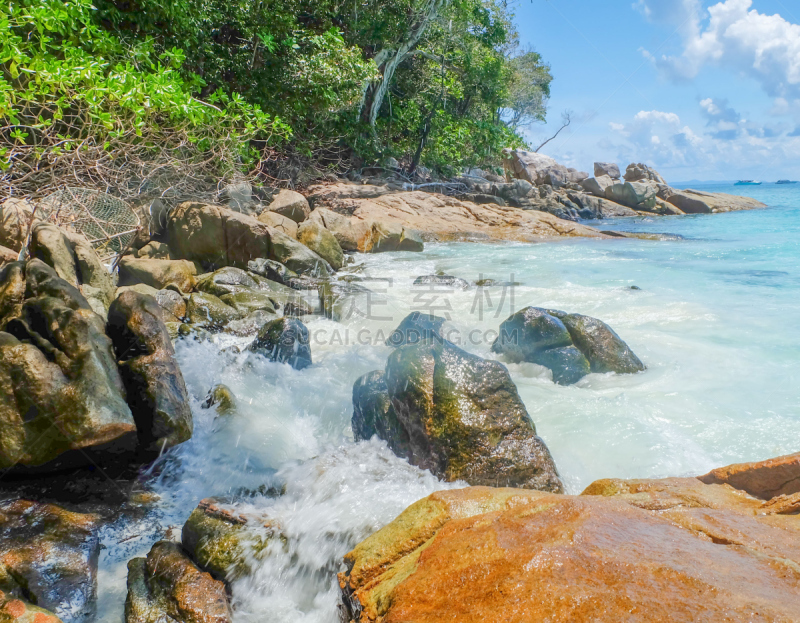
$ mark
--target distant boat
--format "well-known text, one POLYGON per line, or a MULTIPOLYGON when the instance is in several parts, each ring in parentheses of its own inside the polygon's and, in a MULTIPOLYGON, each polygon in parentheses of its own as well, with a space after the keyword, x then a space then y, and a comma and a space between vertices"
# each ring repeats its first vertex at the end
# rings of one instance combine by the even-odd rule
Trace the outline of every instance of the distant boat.
POLYGON ((775 183, 778 184, 794 184, 798 183, 797 181, 787 180, 779 180, 775 183))
POLYGON ((763 182, 751 180, 740 180, 735 183, 735 185, 761 185, 762 183, 763 182))

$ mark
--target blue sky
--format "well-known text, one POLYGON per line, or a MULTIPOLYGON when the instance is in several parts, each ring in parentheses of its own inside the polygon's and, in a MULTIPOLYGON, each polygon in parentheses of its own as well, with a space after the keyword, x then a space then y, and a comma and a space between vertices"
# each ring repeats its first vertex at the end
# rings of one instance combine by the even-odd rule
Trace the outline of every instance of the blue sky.
POLYGON ((532 45, 550 65, 554 77, 547 126, 532 125, 526 133, 534 146, 555 130, 563 110, 572 110, 573 124, 541 151, 563 163, 590 172, 594 160, 617 161, 622 167, 633 161, 654 165, 668 181, 754 179, 773 181, 779 178, 800 179, 800 0, 605 0, 518 0, 514 7, 523 46, 532 45))

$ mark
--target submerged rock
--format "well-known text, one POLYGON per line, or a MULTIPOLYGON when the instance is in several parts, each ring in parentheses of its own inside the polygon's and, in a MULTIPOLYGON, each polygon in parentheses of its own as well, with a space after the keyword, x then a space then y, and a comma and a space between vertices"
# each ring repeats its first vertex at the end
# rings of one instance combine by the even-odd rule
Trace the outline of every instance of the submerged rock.
POLYGON ((269 543, 276 533, 275 528, 269 520, 263 519, 259 522, 234 512, 224 500, 211 498, 202 500, 183 526, 182 533, 182 546, 200 567, 210 572, 215 578, 231 582, 252 572, 251 564, 264 554, 269 543))
POLYGON ((192 437, 193 423, 187 391, 169 334, 163 320, 160 307, 153 297, 133 292, 127 292, 120 295, 110 307, 107 329, 120 362, 120 370, 127 393, 128 402, 136 422, 141 448, 148 452, 157 453, 186 441, 192 437))
POLYGON ((223 384, 218 384, 210 389, 201 408, 208 409, 215 405, 218 415, 229 415, 235 413, 237 409, 237 402, 235 396, 230 388, 223 384))
POLYGON ((559 384, 568 385, 576 382, 591 372, 601 373, 614 372, 622 374, 643 371, 646 367, 610 327, 598 319, 577 314, 570 314, 557 310, 528 307, 514 314, 501 324, 499 334, 492 346, 492 352, 504 354, 515 362, 525 361, 548 367, 553 373, 553 381, 559 384))
POLYGON ((178 544, 161 540, 153 546, 146 558, 134 558, 128 562, 128 592, 125 608, 125 623, 232 623, 231 612, 224 584, 197 568, 178 544))
POLYGON ((471 484, 507 485, 560 492, 563 487, 548 449, 539 436, 504 365, 469 354, 446 341, 429 340, 397 348, 388 359, 385 373, 386 397, 378 375, 357 381, 354 390, 355 407, 354 430, 360 438, 372 433, 382 435, 396 454, 448 481, 463 480, 471 484))
MULTIPOLYGON (((97 569, 100 547, 97 531, 98 518, 93 515, 73 513, 54 505, 22 500, 0 502, 0 589, 4 594, 5 605, 18 620, 45 623, 48 612, 53 613, 65 623, 88 623, 94 619, 97 587, 97 569), (47 610, 37 619, 38 610, 24 604, 8 604, 14 598, 25 600, 47 610), (31 619, 24 619, 25 611, 35 614, 31 619)), ((3 618, 3 612, 0 606, 0 620, 16 620, 3 618)))
POLYGON ((248 347, 250 351, 267 357, 270 361, 289 364, 294 368, 300 370, 312 365, 312 361, 309 332, 306 326, 296 318, 284 317, 271 321, 262 327, 253 343, 248 347))
POLYGON ((9 623, 63 623, 63 621, 57 617, 51 612, 22 600, 7 595, 0 590, 0 619, 9 623))
POLYGON ((520 622, 554 621, 576 623, 631 620, 656 623, 667 621, 800 621, 800 598, 796 589, 800 530, 796 517, 757 515, 761 502, 725 486, 705 485, 692 478, 647 481, 598 481, 578 497, 520 490, 477 487, 435 493, 409 507, 398 518, 358 545, 345 558, 346 571, 338 575, 347 618, 355 623, 401 621, 440 623, 444 612, 450 620, 468 623, 501 620, 520 622))
POLYGON ((450 275, 440 275, 426 275, 417 277, 414 281, 412 285, 424 285, 446 287, 454 289, 465 290, 469 288, 470 284, 466 280, 450 275))
POLYGON ((65 462, 86 463, 89 459, 83 451, 92 450, 103 460, 116 458, 120 452, 133 450, 137 430, 125 397, 125 391, 111 343, 105 332, 105 324, 76 288, 57 276, 55 270, 35 258, 24 265, 17 263, 9 264, 0 273, 0 308, 6 312, 0 323, 0 411, 3 415, 0 425, 0 466, 7 469, 14 466, 39 467, 60 457, 65 462))
POLYGON ((200 292, 194 292, 188 300, 186 314, 191 323, 212 331, 220 331, 231 321, 243 318, 246 314, 228 305, 219 298, 211 294, 200 292))

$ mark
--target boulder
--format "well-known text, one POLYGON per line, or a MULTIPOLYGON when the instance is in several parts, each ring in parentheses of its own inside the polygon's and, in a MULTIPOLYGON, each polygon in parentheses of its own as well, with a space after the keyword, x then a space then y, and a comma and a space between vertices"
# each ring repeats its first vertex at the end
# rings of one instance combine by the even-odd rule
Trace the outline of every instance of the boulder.
MULTIPOLYGON (((256 310, 266 310, 272 313, 279 309, 286 309, 288 305, 304 309, 307 307, 298 292, 275 281, 263 278, 259 274, 245 271, 234 267, 226 267, 201 277, 197 285, 198 291, 218 298, 221 302, 239 312, 240 318, 256 310)), ((267 274, 273 274, 275 270, 267 267, 272 265, 283 266, 278 263, 263 259, 251 262, 256 268, 260 268, 267 274)), ((210 299, 212 306, 217 300, 210 299)), ((309 314, 314 310, 308 309, 309 314)))
POLYGON ((269 258, 284 265, 289 269, 301 275, 309 275, 317 277, 326 277, 331 275, 335 272, 333 268, 326 260, 302 243, 276 230, 272 230, 271 237, 272 244, 269 258))
POLYGON ((246 214, 253 214, 255 211, 256 202, 251 184, 245 181, 239 181, 228 184, 223 190, 222 196, 227 200, 227 207, 236 212, 240 212, 246 214))
POLYGON ((413 284, 414 286, 423 285, 431 286, 433 288, 439 288, 439 292, 443 288, 449 288, 455 290, 466 290, 471 286, 466 280, 450 275, 425 275, 415 278, 413 284))
POLYGON ((629 374, 644 371, 646 367, 622 339, 605 323, 595 318, 578 314, 570 314, 556 310, 549 310, 549 313, 561 320, 568 330, 573 343, 583 354, 590 363, 591 371, 597 373, 605 373, 612 372, 620 374, 629 374))
POLYGON ((419 311, 410 313, 387 339, 385 344, 394 347, 402 346, 408 344, 416 344, 424 340, 443 340, 442 327, 446 319, 430 314, 425 314, 419 311))
POLYGON ((183 322, 186 317, 186 302, 181 294, 175 289, 166 289, 158 290, 151 286, 142 283, 131 286, 125 286, 117 288, 115 299, 125 292, 132 291, 140 294, 152 296, 161 307, 165 323, 170 322, 183 322))
POLYGON ((214 579, 206 572, 200 570, 177 544, 166 541, 161 541, 154 544, 146 558, 134 558, 128 562, 128 592, 125 607, 125 623, 232 623, 231 611, 224 583, 214 579))
POLYGON ((195 292, 188 299, 186 315, 192 324, 214 331, 222 330, 229 322, 243 318, 246 314, 226 304, 218 297, 211 294, 200 292, 195 292))
POLYGON ((287 363, 296 369, 300 370, 312 365, 312 361, 309 332, 306 326, 296 318, 284 317, 269 322, 261 328, 256 338, 248 348, 252 352, 263 355, 273 362, 287 363))
POLYGON ((581 182, 582 188, 587 192, 598 197, 606 197, 606 189, 615 183, 611 177, 604 175, 605 176, 591 177, 586 179, 581 182))
POLYGON ((222 302, 243 314, 248 315, 256 311, 262 310, 275 315, 276 313, 276 305, 272 298, 269 294, 255 291, 244 291, 225 295, 219 298, 222 302))
POLYGON ((291 238, 297 238, 298 229, 298 225, 295 221, 276 212, 265 210, 257 217, 259 221, 285 234, 291 238))
POLYGON ((22 600, 7 595, 0 590, 0 619, 9 623, 64 623, 57 617, 51 612, 22 600))
POLYGON ((618 165, 614 163, 602 162, 594 162, 594 174, 596 178, 606 176, 613 180, 617 180, 620 179, 620 170, 618 165))
POLYGON ((354 412, 352 418, 352 428, 355 441, 368 440, 375 436, 383 440, 391 439, 401 455, 407 456, 410 452, 408 438, 397 418, 391 404, 383 370, 377 370, 369 373, 359 378, 353 386, 353 400, 354 412))
POLYGON ((614 184, 606 188, 606 199, 613 201, 637 210, 652 210, 656 204, 656 194, 657 190, 653 185, 639 182, 626 182, 614 184))
POLYGON ((224 223, 224 214, 231 212, 221 207, 194 202, 183 202, 171 212, 167 225, 170 249, 173 257, 185 259, 211 266, 228 266, 227 247, 224 223))
POLYGON ((492 345, 492 351, 506 356, 514 362, 526 361, 547 367, 552 371, 554 382, 565 385, 573 384, 591 372, 635 373, 646 369, 642 363, 630 349, 609 326, 597 319, 577 314, 568 314, 562 311, 528 307, 514 314, 501 324, 498 337, 492 345))
POLYGON ((394 223, 374 222, 366 239, 362 240, 359 246, 359 251, 366 253, 372 253, 398 251, 420 252, 424 250, 424 244, 419 234, 394 223))
POLYGON ((231 267, 224 267, 200 277, 197 282, 196 288, 198 292, 201 292, 219 297, 230 294, 255 290, 258 288, 258 283, 253 276, 246 271, 239 268, 231 267))
POLYGON ((136 259, 126 255, 119 263, 119 284, 124 287, 141 283, 160 290, 170 285, 177 287, 181 292, 190 292, 195 289, 197 270, 193 262, 185 260, 147 259, 136 259))
POLYGON ((172 259, 170 252, 169 245, 163 242, 155 241, 151 241, 143 247, 133 252, 134 257, 140 259, 152 259, 167 260, 172 259))
POLYGON ((29 252, 32 258, 37 258, 55 269, 58 276, 79 289, 95 311, 103 317, 106 313, 115 293, 115 284, 108 270, 100 261, 93 248, 83 236, 63 230, 50 223, 39 222, 32 228, 29 252))
POLYGON ((95 313, 77 289, 58 277, 55 270, 35 258, 23 266, 20 262, 9 264, 0 273, 1 308, 11 310, 0 322, 0 411, 3 415, 0 434, 0 466, 5 469, 14 466, 39 467, 57 458, 66 462, 86 462, 93 453, 99 461, 112 458, 121 451, 132 450, 135 445, 136 427, 130 409, 126 403, 124 386, 118 371, 111 341, 106 334, 104 320, 95 313), (24 300, 20 301, 19 285, 24 285, 24 300), (69 456, 59 457, 70 450, 69 456))
POLYGON ((275 526, 267 519, 256 521, 233 510, 233 506, 222 499, 210 498, 201 501, 183 526, 181 539, 183 548, 200 567, 219 580, 232 582, 252 572, 252 564, 262 556, 276 532, 275 526))
POLYGON ((278 192, 274 197, 267 209, 290 219, 297 223, 301 223, 307 219, 311 212, 308 202, 304 196, 292 190, 285 189, 278 192))
POLYGON ((666 184, 665 179, 652 168, 642 163, 633 163, 628 165, 623 179, 628 182, 647 181, 651 181, 660 184, 666 184))
POLYGON ((344 263, 344 255, 341 247, 332 233, 329 231, 317 221, 307 221, 301 224, 297 232, 297 240, 302 243, 329 263, 334 270, 340 270, 344 263))
POLYGON ((472 484, 513 485, 522 487, 561 492, 563 487, 548 449, 538 436, 505 366, 470 354, 445 341, 427 340, 397 348, 390 356, 385 369, 385 382, 391 407, 386 424, 372 423, 373 430, 397 432, 385 440, 397 455, 447 481, 464 480, 472 484))
POLYGON ((690 214, 711 213, 713 208, 705 201, 701 197, 680 191, 675 191, 665 200, 670 204, 676 207, 684 213, 690 214))
POLYGON ((581 208, 581 212, 590 212, 594 218, 598 219, 603 218, 637 216, 638 213, 633 209, 603 198, 582 193, 569 193, 569 198, 581 208))
POLYGON ((548 184, 555 187, 564 185, 569 179, 569 172, 566 167, 557 163, 554 159, 544 155, 529 151, 504 149, 503 154, 504 167, 508 178, 524 179, 534 185, 548 184))
POLYGON ((299 276, 295 272, 290 270, 281 263, 263 258, 248 262, 248 271, 256 274, 274 282, 285 285, 291 280, 299 276))
POLYGON ((188 394, 180 368, 175 358, 175 352, 161 313, 161 308, 153 297, 131 291, 121 294, 113 303, 109 311, 107 331, 112 340, 119 361, 120 372, 126 389, 128 402, 137 426, 141 448, 147 452, 158 454, 191 438, 193 429, 193 423, 188 394))
POLYGON ((28 229, 33 218, 33 206, 29 201, 22 199, 10 198, 0 203, 0 245, 9 248, 13 251, 19 252, 25 244, 28 233, 28 229))
POLYGON ((327 318, 340 322, 358 316, 365 317, 369 315, 370 305, 373 304, 372 298, 374 293, 368 289, 356 283, 350 283, 343 281, 328 281, 319 285, 318 291, 322 314, 327 318))
POLYGON ((523 490, 482 487, 437 492, 410 506, 398 518, 365 540, 344 557, 345 570, 339 577, 345 611, 343 620, 364 623, 370 621, 432 623, 447 619, 464 623, 491 621, 587 623, 601 621, 633 621, 659 623, 666 621, 800 621, 800 599, 796 590, 800 528, 795 517, 759 515, 760 501, 720 485, 706 485, 690 478, 646 481, 598 481, 579 496, 555 495, 523 490))
POLYGON ((0 246, 0 268, 6 264, 13 262, 18 260, 19 253, 9 248, 4 246, 0 246))
MULTIPOLYGON (((3 600, 23 599, 45 610, 43 616, 53 616, 66 623, 88 623, 94 620, 97 594, 97 572, 100 547, 98 532, 99 518, 93 515, 70 512, 54 505, 24 500, 0 501, 0 590, 4 593, 3 600)), ((34 616, 30 621, 34 623, 45 623, 48 619, 34 616)), ((20 604, 10 604, 20 610, 19 621, 25 621, 20 604)), ((0 621, 14 620, 4 618, 0 607, 0 621)))
MULTIPOLYGON (((223 384, 218 384, 211 388, 208 393, 205 400, 201 406, 205 410, 215 406, 217 414, 223 416, 231 415, 237 413, 237 403, 236 398, 231 389, 227 386, 223 384)), ((195 559, 198 557, 192 554, 195 559)))
POLYGON ((763 461, 730 465, 726 467, 718 468, 698 478, 701 482, 708 484, 725 484, 744 491, 753 496, 767 500, 780 496, 800 493, 800 452, 763 461))
POLYGON ((311 215, 310 220, 319 223, 333 234, 343 251, 359 251, 362 240, 368 238, 371 230, 371 223, 362 219, 356 219, 346 216, 325 208, 316 208, 311 215))
POLYGON ((590 177, 589 173, 572 168, 568 168, 566 177, 568 183, 573 184, 579 184, 590 177))

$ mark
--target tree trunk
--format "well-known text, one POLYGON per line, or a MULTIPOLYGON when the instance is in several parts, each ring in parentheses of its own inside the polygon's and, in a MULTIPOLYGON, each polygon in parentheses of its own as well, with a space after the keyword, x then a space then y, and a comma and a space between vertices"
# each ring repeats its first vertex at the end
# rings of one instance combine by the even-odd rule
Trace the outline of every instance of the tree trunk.
POLYGON ((380 51, 374 59, 382 75, 378 81, 366 85, 360 108, 362 120, 374 128, 379 112, 396 70, 399 65, 409 54, 419 42, 431 21, 435 19, 441 9, 452 0, 425 0, 423 8, 415 18, 409 30, 407 38, 394 49, 387 48, 380 51))

